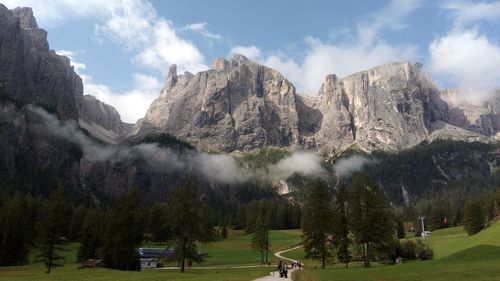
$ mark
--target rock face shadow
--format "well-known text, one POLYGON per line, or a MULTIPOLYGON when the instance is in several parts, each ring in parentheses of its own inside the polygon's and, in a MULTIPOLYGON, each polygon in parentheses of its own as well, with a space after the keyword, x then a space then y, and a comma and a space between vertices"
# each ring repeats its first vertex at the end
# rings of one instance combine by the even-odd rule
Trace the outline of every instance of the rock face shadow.
POLYGON ((297 111, 299 119, 299 131, 302 136, 312 136, 316 134, 321 128, 323 120, 323 115, 320 110, 315 108, 310 105, 306 104, 304 97, 297 95, 296 98, 297 111))

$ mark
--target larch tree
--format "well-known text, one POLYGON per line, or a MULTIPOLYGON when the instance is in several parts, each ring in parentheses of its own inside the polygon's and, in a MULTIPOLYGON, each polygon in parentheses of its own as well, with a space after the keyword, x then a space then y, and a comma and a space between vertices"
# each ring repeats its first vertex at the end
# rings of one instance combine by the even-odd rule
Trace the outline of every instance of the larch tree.
POLYGON ((334 243, 337 253, 337 257, 340 262, 344 263, 346 268, 348 268, 348 265, 352 258, 350 250, 350 246, 352 242, 351 235, 350 225, 348 217, 348 206, 349 208, 348 199, 349 194, 345 185, 342 185, 339 189, 337 193, 335 202, 334 207, 336 215, 336 222, 334 226, 334 243))
POLYGON ((200 263, 202 259, 198 252, 197 242, 207 242, 215 240, 216 236, 213 226, 211 225, 198 195, 194 180, 190 178, 185 185, 179 188, 174 193, 169 208, 172 215, 170 219, 171 233, 171 240, 175 245, 175 253, 180 265, 180 271, 185 273, 185 265, 186 259, 200 263))
POLYGON ((46 273, 50 273, 53 267, 62 266, 56 262, 63 258, 58 252, 62 250, 61 245, 63 244, 64 240, 62 236, 64 232, 65 222, 65 214, 64 187, 60 185, 50 196, 46 202, 44 202, 39 220, 36 227, 38 235, 36 241, 37 245, 41 252, 37 256, 38 260, 43 261, 46 267, 46 273))
POLYGON ((394 232, 394 224, 391 218, 391 209, 381 189, 367 177, 355 176, 353 179, 351 196, 350 197, 350 212, 349 216, 351 221, 351 226, 356 242, 362 246, 362 250, 365 267, 369 267, 372 256, 372 250, 377 250, 381 252, 388 252, 391 248, 394 232))
POLYGON ((303 234, 302 236, 306 257, 321 260, 322 268, 324 269, 326 265, 326 261, 331 257, 333 248, 332 239, 334 232, 334 227, 335 213, 333 207, 333 203, 332 196, 329 191, 327 186, 324 181, 318 179, 307 193, 302 216, 302 228, 303 234))
POLYGON ((255 224, 255 228, 254 232, 252 236, 252 241, 251 245, 253 249, 259 251, 261 255, 261 263, 265 265, 268 261, 268 254, 270 249, 269 234, 269 230, 268 223, 264 215, 261 213, 258 217, 255 224))
POLYGON ((109 210, 106 215, 104 233, 100 252, 106 264, 113 268, 123 270, 140 270, 140 258, 137 249, 141 244, 143 240, 143 234, 144 224, 142 220, 140 206, 141 201, 139 191, 136 189, 124 194, 118 198, 116 205, 109 210))
POLYGON ((465 205, 464 212, 463 224, 464 228, 469 235, 473 235, 481 231, 484 227, 484 218, 483 213, 482 204, 481 200, 477 199, 473 199, 468 201, 465 205))

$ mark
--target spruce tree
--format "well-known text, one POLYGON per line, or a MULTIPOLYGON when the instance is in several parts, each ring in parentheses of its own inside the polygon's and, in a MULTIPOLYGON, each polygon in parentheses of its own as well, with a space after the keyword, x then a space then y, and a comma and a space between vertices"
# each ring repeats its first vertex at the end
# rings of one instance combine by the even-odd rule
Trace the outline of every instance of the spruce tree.
POLYGON ((484 218, 482 208, 482 204, 481 200, 477 199, 473 199, 468 201, 465 205, 464 214, 463 224, 464 228, 469 235, 473 235, 481 231, 484 227, 484 218))
POLYGON ((302 236, 306 257, 321 260, 322 268, 325 268, 327 259, 332 256, 332 247, 331 238, 333 234, 334 224, 334 212, 332 204, 332 197, 324 181, 317 179, 306 196, 304 207, 302 226, 303 234, 302 236))
POLYGON ((81 231, 85 217, 87 211, 85 207, 83 205, 79 205, 78 207, 73 210, 73 212, 69 227, 68 239, 71 241, 78 241, 80 238, 81 231))
POLYGON ((203 211, 203 206, 199 199, 193 178, 189 179, 186 184, 174 192, 169 208, 172 215, 170 222, 171 224, 171 236, 172 242, 176 245, 175 249, 175 253, 180 265, 181 272, 185 272, 185 261, 188 259, 197 262, 201 262, 202 260, 198 253, 197 242, 207 242, 215 240, 215 235, 214 228, 209 224, 209 220, 206 216, 206 212, 203 211))
POLYGON ((402 239, 405 238, 406 234, 404 225, 401 218, 398 218, 397 223, 397 237, 398 239, 402 239))
POLYGON ((96 259, 98 256, 98 250, 102 243, 102 238, 103 218, 103 214, 98 209, 92 208, 88 210, 83 222, 80 239, 80 246, 78 250, 78 260, 81 262, 85 261, 88 259, 96 259))
POLYGON ((150 211, 148 221, 148 229, 152 236, 152 241, 161 243, 167 241, 170 235, 169 223, 168 206, 165 204, 155 203, 150 211))
POLYGON ((140 195, 138 189, 134 189, 119 197, 114 207, 110 209, 106 215, 105 223, 105 227, 102 244, 100 251, 105 263, 112 268, 123 270, 140 270, 140 263, 139 256, 137 249, 141 244, 143 240, 143 224, 140 212, 140 195))
POLYGON ((394 229, 394 225, 391 219, 391 209, 382 192, 379 187, 372 182, 368 177, 355 176, 353 179, 352 192, 350 198, 350 215, 351 223, 356 242, 362 246, 362 250, 365 267, 369 267, 373 249, 383 252, 388 252, 392 247, 394 229))
POLYGON ((268 254, 270 249, 268 224, 263 214, 260 214, 256 220, 255 229, 254 234, 253 232, 251 247, 255 250, 259 251, 261 255, 261 263, 265 265, 268 261, 268 254))
POLYGON ((222 227, 221 234, 221 238, 224 239, 228 238, 228 232, 227 223, 224 223, 222 227))
POLYGON ((40 219, 37 223, 37 231, 38 235, 37 239, 37 245, 40 250, 40 254, 37 256, 38 260, 43 261, 47 269, 46 273, 50 273, 53 267, 61 266, 63 265, 57 263, 57 261, 64 258, 57 253, 62 250, 61 246, 65 240, 61 237, 63 234, 65 225, 64 214, 65 209, 64 193, 64 189, 62 185, 59 186, 50 196, 43 206, 40 219))
POLYGON ((348 268, 348 265, 352 258, 350 251, 351 240, 350 233, 350 226, 348 218, 348 198, 349 194, 345 186, 343 184, 339 189, 336 198, 334 206, 337 218, 334 227, 333 231, 334 235, 334 244, 336 248, 337 256, 340 262, 344 263, 346 268, 348 268))
POLYGON ((21 195, 17 194, 12 197, 8 198, 4 204, 0 209, 0 266, 17 265, 21 265, 27 263, 29 250, 30 226, 31 221, 28 220, 28 215, 26 203, 24 199, 21 195))

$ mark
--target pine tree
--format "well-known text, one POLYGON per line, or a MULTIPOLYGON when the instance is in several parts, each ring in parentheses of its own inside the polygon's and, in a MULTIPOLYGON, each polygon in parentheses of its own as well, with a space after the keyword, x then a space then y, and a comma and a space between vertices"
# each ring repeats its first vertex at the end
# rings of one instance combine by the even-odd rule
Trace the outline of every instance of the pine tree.
POLYGON ((397 221, 397 237, 398 239, 402 239, 405 238, 406 234, 404 225, 401 219, 399 218, 397 221))
POLYGON ((86 209, 83 205, 79 205, 78 207, 74 209, 70 223, 69 228, 68 239, 71 241, 78 241, 80 238, 81 231, 87 210, 86 209))
POLYGON ((22 196, 17 194, 12 197, 7 199, 4 205, 0 209, 0 266, 15 265, 21 265, 27 263, 29 250, 29 241, 30 235, 29 230, 31 222, 28 220, 28 216, 26 203, 22 196))
POLYGON ((463 222, 464 228, 469 235, 473 235, 481 231, 484 227, 484 218, 482 208, 482 204, 481 200, 477 199, 473 199, 468 201, 465 205, 463 222))
POLYGON ((351 238, 350 237, 350 227, 348 217, 348 192, 345 186, 343 184, 339 189, 336 198, 334 207, 337 217, 336 222, 334 226, 334 244, 336 248, 337 253, 337 257, 340 262, 344 263, 346 268, 348 268, 348 265, 352 258, 350 251, 351 238))
POLYGON ((37 241, 37 245, 40 250, 40 254, 38 255, 38 259, 44 262, 47 269, 46 273, 50 273, 53 267, 62 266, 61 264, 55 263, 59 260, 64 258, 57 253, 62 250, 61 246, 64 241, 61 236, 63 235, 65 223, 64 216, 65 207, 64 194, 64 189, 62 185, 58 185, 60 186, 51 194, 49 198, 44 204, 40 218, 41 218, 37 223, 37 230, 38 234, 37 241))
POLYGON ((90 208, 87 212, 84 219, 80 239, 80 246, 78 250, 78 260, 82 262, 88 259, 94 259, 98 257, 98 250, 102 244, 102 240, 101 236, 103 225, 103 214, 98 210, 94 208, 90 208))
POLYGON ((391 212, 390 207, 379 187, 370 181, 368 177, 355 176, 353 179, 352 193, 350 197, 350 214, 352 229, 357 243, 361 244, 364 260, 364 266, 369 267, 373 248, 382 252, 388 252, 391 247, 393 240, 394 226, 391 217, 391 212))
POLYGON ((189 179, 185 185, 174 192, 169 208, 171 214, 176 214, 171 217, 171 221, 172 242, 176 245, 175 252, 180 264, 180 268, 181 272, 185 272, 185 260, 189 259, 196 262, 201 262, 202 260, 198 253, 197 242, 207 242, 215 240, 215 234, 214 229, 210 224, 205 212, 203 212, 202 205, 198 198, 195 184, 193 179, 189 179))
POLYGON ((224 223, 222 227, 221 234, 221 238, 224 239, 228 238, 228 232, 227 223, 224 223))
POLYGON ((107 265, 113 268, 123 270, 140 270, 140 264, 139 255, 136 249, 140 246, 143 240, 143 225, 140 214, 140 197, 138 189, 134 189, 119 197, 114 207, 109 210, 106 216, 105 228, 103 238, 103 244, 100 250, 102 257, 107 265))
POLYGON ((148 220, 148 229, 152 235, 153 241, 161 243, 168 240, 170 233, 169 225, 168 206, 165 204, 161 204, 157 203, 151 208, 148 220))
POLYGON ((307 258, 320 259, 322 264, 322 268, 325 268, 327 259, 332 256, 332 244, 329 242, 333 233, 334 223, 334 211, 332 205, 332 197, 326 185, 323 181, 318 179, 313 185, 307 195, 305 200, 302 227, 303 233, 302 237, 307 258))
POLYGON ((289 226, 287 224, 288 218, 288 211, 287 213, 288 208, 286 207, 288 207, 286 202, 282 200, 280 200, 277 205, 276 216, 276 229, 285 229, 289 226))
POLYGON ((268 254, 270 249, 269 236, 269 232, 268 225, 265 218, 263 214, 260 214, 257 219, 255 225, 255 230, 252 237, 252 241, 251 245, 253 249, 259 251, 261 255, 261 263, 265 265, 268 261, 268 254))

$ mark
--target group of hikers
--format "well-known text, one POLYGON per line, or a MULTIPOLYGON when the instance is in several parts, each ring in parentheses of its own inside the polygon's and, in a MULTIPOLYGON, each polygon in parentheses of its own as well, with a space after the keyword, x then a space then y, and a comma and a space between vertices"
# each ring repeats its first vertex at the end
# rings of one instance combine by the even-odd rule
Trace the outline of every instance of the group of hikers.
MULTIPOLYGON (((280 278, 285 277, 283 278, 288 278, 288 265, 284 262, 281 259, 278 264, 277 270, 280 278)), ((294 262, 292 262, 291 265, 292 268, 298 268, 300 269, 302 265, 302 263, 298 261, 294 262)))

